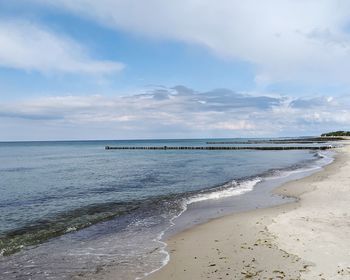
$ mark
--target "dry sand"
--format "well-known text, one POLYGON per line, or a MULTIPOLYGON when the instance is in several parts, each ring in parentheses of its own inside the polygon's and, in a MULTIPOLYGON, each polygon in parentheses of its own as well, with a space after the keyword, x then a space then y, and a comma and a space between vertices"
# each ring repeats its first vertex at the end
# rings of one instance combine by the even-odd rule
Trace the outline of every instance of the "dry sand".
POLYGON ((167 265, 147 278, 155 280, 174 279, 184 280, 209 279, 336 279, 350 279, 350 146, 344 146, 338 154, 335 162, 329 165, 322 171, 303 179, 287 183, 275 191, 285 195, 299 197, 298 202, 288 204, 271 208, 236 214, 213 220, 178 234, 167 241, 171 258, 167 265))

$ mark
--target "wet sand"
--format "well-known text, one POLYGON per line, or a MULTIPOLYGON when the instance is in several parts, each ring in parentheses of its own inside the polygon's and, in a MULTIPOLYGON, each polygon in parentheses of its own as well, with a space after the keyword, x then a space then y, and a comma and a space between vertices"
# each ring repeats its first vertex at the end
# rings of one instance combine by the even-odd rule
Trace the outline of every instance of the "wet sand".
POLYGON ((322 171, 305 178, 287 183, 275 191, 282 195, 297 197, 299 201, 274 207, 235 214, 219 218, 179 233, 167 240, 170 257, 170 261, 165 267, 145 278, 154 280, 173 279, 317 279, 350 279, 350 145, 340 148, 335 161, 322 171))

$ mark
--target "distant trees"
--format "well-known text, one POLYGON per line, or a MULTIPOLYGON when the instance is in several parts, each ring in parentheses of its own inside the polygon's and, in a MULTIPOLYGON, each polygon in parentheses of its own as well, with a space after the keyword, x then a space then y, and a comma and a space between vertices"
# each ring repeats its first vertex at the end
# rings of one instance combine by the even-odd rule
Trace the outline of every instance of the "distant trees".
POLYGON ((322 134, 320 135, 324 137, 333 136, 350 136, 350 131, 334 131, 336 132, 331 132, 322 134))

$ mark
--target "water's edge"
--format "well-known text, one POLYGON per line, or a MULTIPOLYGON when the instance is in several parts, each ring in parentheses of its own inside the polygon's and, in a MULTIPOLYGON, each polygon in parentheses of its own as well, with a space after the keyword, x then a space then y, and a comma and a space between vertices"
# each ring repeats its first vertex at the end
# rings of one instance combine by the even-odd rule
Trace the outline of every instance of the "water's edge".
MULTIPOLYGON (((168 245, 166 241, 181 232, 215 219, 245 211, 250 211, 259 208, 268 208, 274 206, 297 201, 296 198, 286 198, 281 195, 272 193, 273 191, 287 183, 296 180, 308 177, 317 172, 322 171, 324 167, 335 161, 335 152, 325 152, 327 153, 318 152, 319 158, 310 164, 310 162, 298 168, 290 170, 277 170, 278 174, 276 174, 262 178, 258 176, 249 180, 244 181, 241 183, 248 185, 239 192, 235 189, 230 193, 227 189, 223 190, 221 196, 211 192, 207 197, 200 195, 196 195, 185 202, 183 211, 171 219, 171 225, 159 235, 156 241, 161 245, 161 253, 165 256, 161 265, 153 270, 135 278, 135 280, 141 280, 158 271, 168 264, 170 260, 170 254, 167 250, 168 245), (271 197, 277 197, 278 202, 262 206, 264 207, 252 207, 245 209, 241 209, 212 217, 207 217, 201 221, 193 221, 189 223, 178 226, 175 230, 170 231, 178 225, 178 220, 184 216, 188 210, 188 206, 195 206, 203 201, 228 198, 231 196, 242 195, 248 192, 251 192, 260 185, 269 185, 267 189, 268 193, 271 197)), ((236 181, 232 181, 233 184, 237 185, 236 181)), ((186 217, 183 219, 191 219, 190 217, 186 217)))

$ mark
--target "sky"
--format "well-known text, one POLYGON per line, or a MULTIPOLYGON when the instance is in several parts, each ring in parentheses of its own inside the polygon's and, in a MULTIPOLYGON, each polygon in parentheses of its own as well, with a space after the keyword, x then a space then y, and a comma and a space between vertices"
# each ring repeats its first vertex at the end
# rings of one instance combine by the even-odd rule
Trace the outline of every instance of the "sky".
POLYGON ((47 140, 183 138, 255 137, 314 135, 333 130, 350 130, 350 2, 346 0, 224 0, 218 1, 200 0, 98 0, 0 0, 0 141, 47 140))

